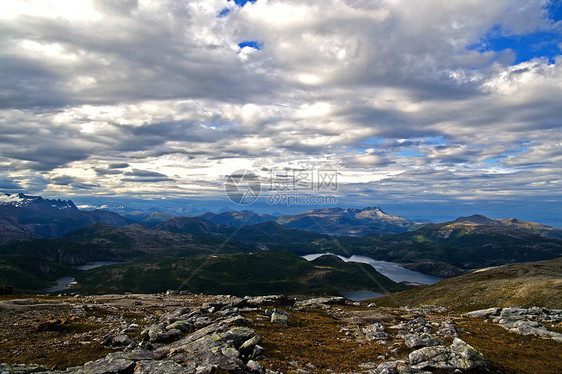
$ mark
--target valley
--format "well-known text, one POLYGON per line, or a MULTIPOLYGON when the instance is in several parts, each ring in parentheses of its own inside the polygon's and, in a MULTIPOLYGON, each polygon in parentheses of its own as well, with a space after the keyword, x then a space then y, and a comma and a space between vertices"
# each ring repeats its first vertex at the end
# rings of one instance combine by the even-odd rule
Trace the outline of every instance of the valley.
POLYGON ((478 215, 463 217, 451 222, 418 224, 386 214, 379 208, 313 210, 293 217, 261 215, 248 211, 180 217, 152 213, 134 220, 102 212, 84 215, 69 201, 52 201, 26 196, 3 210, 0 246, 0 282, 12 295, 0 296, 1 371, 8 373, 183 373, 222 372, 268 374, 291 373, 534 373, 539 362, 543 373, 558 373, 562 368, 556 357, 562 354, 562 230, 514 219, 492 219, 478 215))

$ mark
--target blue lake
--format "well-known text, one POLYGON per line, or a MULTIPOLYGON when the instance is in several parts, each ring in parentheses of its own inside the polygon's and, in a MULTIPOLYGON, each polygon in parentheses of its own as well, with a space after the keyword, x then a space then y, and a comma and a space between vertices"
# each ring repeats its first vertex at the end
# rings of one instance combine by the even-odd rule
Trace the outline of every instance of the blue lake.
MULTIPOLYGON (((48 292, 57 292, 65 290, 69 288, 76 283, 75 278, 71 277, 62 277, 56 280, 57 284, 58 285, 43 289, 48 292)), ((76 269, 84 271, 107 265, 121 264, 125 262, 122 261, 95 261, 84 264, 75 266, 76 269)))
POLYGON ((63 277, 56 280, 57 284, 58 285, 54 286, 44 289, 44 291, 49 292, 57 292, 62 291, 71 287, 71 285, 75 284, 75 279, 72 277, 63 277))
MULTIPOLYGON (((329 255, 335 256, 346 262, 354 262, 367 264, 375 268, 375 270, 396 282, 410 282, 428 285, 436 283, 444 278, 407 269, 397 263, 385 261, 378 261, 366 256, 353 255, 350 257, 346 257, 329 253, 321 253, 319 254, 311 254, 302 257, 309 261, 314 260, 322 256, 329 255)), ((360 290, 341 294, 350 300, 357 301, 383 296, 382 294, 378 294, 370 291, 360 290), (374 297, 370 295, 374 293, 374 297)))

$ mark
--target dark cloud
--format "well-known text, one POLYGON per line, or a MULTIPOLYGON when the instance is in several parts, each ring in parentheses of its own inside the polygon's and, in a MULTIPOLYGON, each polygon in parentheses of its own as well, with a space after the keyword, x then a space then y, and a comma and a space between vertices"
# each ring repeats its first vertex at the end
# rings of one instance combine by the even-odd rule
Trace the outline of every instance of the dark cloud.
POLYGON ((129 164, 127 163, 112 163, 108 165, 108 169, 121 169, 129 167, 129 164))
POLYGON ((0 175, 0 190, 7 192, 18 191, 24 190, 22 185, 16 181, 5 175, 0 175))

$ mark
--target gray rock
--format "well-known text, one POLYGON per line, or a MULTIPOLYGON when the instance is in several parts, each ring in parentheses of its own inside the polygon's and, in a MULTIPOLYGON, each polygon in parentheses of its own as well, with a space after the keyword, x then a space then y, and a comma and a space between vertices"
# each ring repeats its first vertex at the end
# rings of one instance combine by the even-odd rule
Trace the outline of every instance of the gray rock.
POLYGON ((240 346, 239 350, 244 353, 245 352, 252 352, 255 346, 259 343, 261 339, 261 335, 255 335, 255 336, 247 340, 240 346))
POLYGON ((460 339, 455 338, 452 344, 448 347, 443 346, 425 347, 417 350, 410 353, 409 358, 411 367, 418 370, 427 368, 436 369, 445 369, 452 370, 456 369, 465 370, 470 370, 487 366, 487 360, 482 353, 460 339))
POLYGON ((171 361, 166 360, 162 361, 141 361, 137 362, 133 373, 152 374, 177 374, 186 373, 185 368, 178 364, 171 361))
POLYGON ((340 305, 344 305, 346 300, 344 297, 322 297, 320 298, 315 298, 298 301, 296 301, 294 306, 297 308, 308 307, 316 307, 324 305, 331 305, 335 304, 340 305))
POLYGON ((170 324, 179 320, 184 320, 187 318, 183 316, 189 315, 188 314, 192 311, 190 309, 186 307, 182 307, 175 310, 169 313, 164 314, 160 317, 160 321, 170 324))
POLYGON ((152 329, 148 331, 148 341, 152 343, 169 343, 181 338, 182 334, 181 330, 176 329, 172 329, 168 331, 165 331, 161 329, 152 329))
POLYGON ((487 365, 487 360, 483 354, 462 340, 457 338, 456 337, 450 347, 451 355, 452 356, 450 361, 454 369, 470 370, 483 367, 487 365))
POLYGON ((0 364, 0 374, 25 374, 32 373, 45 372, 48 370, 46 367, 39 365, 30 365, 18 364, 14 365, 0 364))
POLYGON ((249 360, 246 365, 249 370, 253 373, 257 373, 260 374, 265 373, 265 371, 263 367, 258 362, 251 360, 249 360))
POLYGON ((233 327, 225 333, 220 336, 226 341, 232 341, 235 348, 239 348, 255 334, 255 330, 247 327, 233 327))
POLYGON ((399 369, 403 368, 408 366, 408 362, 404 360, 398 360, 394 361, 390 361, 384 362, 378 365, 375 369, 371 371, 374 374, 395 374, 399 372, 399 369))
POLYGON ((411 334, 404 337, 405 341, 405 345, 409 348, 429 347, 434 346, 443 345, 443 341, 432 336, 428 334, 417 335, 411 334))
POLYGON ((249 356, 253 359, 261 359, 265 357, 265 350, 262 346, 258 345, 255 345, 251 355, 249 356))
POLYGON ((95 361, 86 363, 83 367, 73 368, 67 369, 67 373, 78 374, 125 374, 132 373, 136 365, 134 361, 120 358, 115 358, 107 357, 95 361))
POLYGON ((273 312, 271 316, 271 322, 274 323, 287 324, 288 322, 288 316, 284 314, 277 313, 273 312))
POLYGON ((384 326, 380 323, 375 323, 373 324, 368 326, 362 329, 363 332, 368 340, 376 340, 378 341, 387 339, 388 335, 388 334, 384 332, 384 326))
POLYGON ((112 343, 111 346, 115 348, 118 347, 124 347, 129 346, 132 342, 132 340, 126 335, 117 335, 112 339, 112 343))
POLYGON ((195 328, 194 327, 191 323, 188 322, 183 320, 179 320, 169 325, 164 328, 168 331, 174 329, 180 330, 181 332, 186 333, 191 331, 195 328))
POLYGON ((502 310, 501 308, 490 308, 486 309, 478 310, 463 314, 463 317, 478 318, 487 318, 491 316, 498 316, 502 310))
POLYGON ((433 347, 425 347, 417 350, 410 353, 409 356, 410 365, 415 369, 435 368, 436 369, 450 369, 452 368, 448 361, 450 356, 450 351, 447 347, 443 346, 437 346, 433 347))
POLYGON ((213 323, 213 321, 211 318, 207 317, 197 317, 193 322, 194 327, 197 329, 207 326, 213 323))

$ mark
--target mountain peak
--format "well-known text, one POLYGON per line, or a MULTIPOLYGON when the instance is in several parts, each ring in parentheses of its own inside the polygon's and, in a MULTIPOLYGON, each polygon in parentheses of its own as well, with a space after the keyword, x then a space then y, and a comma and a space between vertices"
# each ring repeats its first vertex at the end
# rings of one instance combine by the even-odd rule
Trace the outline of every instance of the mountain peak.
POLYGON ((498 225, 497 220, 489 218, 483 215, 477 214, 475 214, 470 216, 457 218, 454 222, 466 222, 478 224, 489 225, 498 225))
POLYGON ((25 195, 23 192, 18 194, 6 194, 0 195, 0 205, 12 206, 17 207, 49 207, 59 209, 67 209, 78 210, 74 203, 70 200, 52 199, 45 199, 40 196, 25 195))

